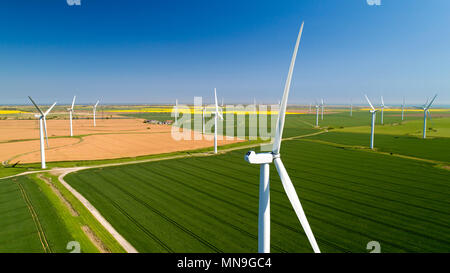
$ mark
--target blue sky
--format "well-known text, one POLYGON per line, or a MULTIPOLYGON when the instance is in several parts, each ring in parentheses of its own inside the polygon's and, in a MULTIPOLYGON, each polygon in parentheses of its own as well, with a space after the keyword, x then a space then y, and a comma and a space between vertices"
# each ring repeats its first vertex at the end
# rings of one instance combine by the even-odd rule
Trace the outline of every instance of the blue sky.
POLYGON ((289 103, 308 103, 323 96, 328 103, 363 103, 362 94, 366 93, 378 104, 380 95, 384 95, 387 104, 398 104, 405 95, 409 104, 425 103, 426 97, 438 93, 437 103, 450 105, 450 0, 381 0, 381 6, 369 6, 365 0, 330 0, 236 1, 232 0, 184 1, 81 0, 81 6, 68 6, 65 0, 27 1, 4 0, 0 8, 0 104, 28 104, 26 96, 31 94, 39 103, 49 103, 55 100, 68 104, 75 93, 81 103, 93 103, 98 97, 105 103, 149 103, 172 102, 177 98, 183 103, 193 103, 193 96, 203 96, 209 103, 212 99, 213 87, 217 87, 219 97, 224 97, 226 103, 251 102, 255 96, 260 103, 275 103, 281 96, 295 40, 301 21, 306 21, 295 70, 289 103))

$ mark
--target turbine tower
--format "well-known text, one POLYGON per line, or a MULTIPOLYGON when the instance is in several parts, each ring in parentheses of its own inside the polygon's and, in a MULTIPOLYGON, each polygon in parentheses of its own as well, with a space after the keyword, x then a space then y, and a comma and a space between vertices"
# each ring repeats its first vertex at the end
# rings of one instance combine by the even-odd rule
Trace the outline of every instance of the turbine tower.
POLYGON ((99 105, 99 101, 98 99, 96 103, 93 107, 93 115, 94 127, 96 127, 96 110, 98 103, 99 105))
POLYGON ((324 101, 322 97, 321 102, 321 120, 323 120, 324 108, 324 101))
POLYGON ((389 107, 385 106, 383 96, 381 96, 381 125, 384 125, 384 108, 388 108, 389 107))
POLYGON ((428 116, 429 114, 431 119, 431 114, 429 110, 432 104, 437 96, 437 93, 430 102, 429 104, 427 98, 427 103, 423 105, 424 114, 423 131, 423 139, 427 138, 426 137, 426 130, 427 114, 428 116))
POLYGON ((174 113, 175 120, 175 124, 177 124, 178 112, 178 101, 176 98, 175 107, 175 115, 174 113))
POLYGON ((375 125, 376 113, 378 110, 375 109, 366 94, 365 97, 371 108, 370 113, 372 114, 371 125, 371 132, 370 145, 370 149, 373 149, 374 147, 374 129, 375 125))
POLYGON ((47 146, 48 148, 48 137, 47 132, 46 117, 47 115, 52 109, 56 104, 56 102, 44 113, 33 100, 30 96, 28 96, 30 100, 36 108, 40 114, 41 115, 35 115, 35 117, 39 118, 40 139, 41 162, 41 168, 44 169, 46 168, 45 155, 44 137, 46 138, 47 146), (45 137, 44 135, 45 132, 45 137))
POLYGON ((402 105, 401 110, 401 119, 403 122, 404 118, 404 113, 405 101, 405 97, 403 97, 402 105))
POLYGON ((258 251, 261 253, 270 253, 270 215, 269 170, 269 164, 273 161, 279 174, 282 184, 290 202, 293 207, 300 222, 315 253, 321 253, 313 234, 294 187, 282 162, 280 156, 280 149, 285 119, 286 110, 292 75, 294 67, 303 28, 302 22, 295 46, 289 69, 277 122, 275 138, 271 153, 261 153, 257 154, 253 151, 249 151, 245 156, 245 160, 250 163, 260 165, 260 178, 259 201, 258 228, 258 251))
POLYGON ((319 127, 319 109, 320 107, 318 103, 316 101, 315 109, 316 107, 316 127, 319 127))
POLYGON ((69 110, 70 122, 70 135, 72 138, 73 134, 72 117, 73 117, 74 105, 76 97, 75 95, 73 98, 72 104, 70 108, 67 108, 68 112, 69 110))
POLYGON ((353 106, 352 101, 351 99, 350 108, 350 115, 352 118, 352 110, 353 106))
POLYGON ((217 140, 218 122, 218 121, 219 116, 221 120, 223 120, 223 116, 222 115, 219 111, 218 103, 217 99, 216 88, 214 88, 215 102, 215 114, 214 121, 215 125, 214 138, 214 153, 217 154, 217 140))
POLYGON ((206 131, 205 127, 206 129, 205 124, 205 118, 206 110, 206 106, 202 106, 202 132, 204 135, 206 131))

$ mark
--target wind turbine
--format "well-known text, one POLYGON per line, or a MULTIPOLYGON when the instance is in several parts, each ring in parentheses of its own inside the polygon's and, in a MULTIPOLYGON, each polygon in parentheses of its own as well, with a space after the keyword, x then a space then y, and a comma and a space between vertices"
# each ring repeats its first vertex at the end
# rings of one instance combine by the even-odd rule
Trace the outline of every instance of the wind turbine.
POLYGON ((350 110, 350 115, 352 118, 352 110, 353 106, 352 101, 351 99, 350 110))
POLYGON ((388 108, 389 107, 385 106, 383 96, 381 96, 381 123, 383 126, 384 122, 384 108, 388 108))
POLYGON ((177 124, 178 112, 178 101, 176 98, 175 107, 175 115, 174 113, 175 120, 175 124, 177 124))
POLYGON ((220 116, 221 120, 223 120, 223 116, 222 115, 219 111, 218 103, 217 99, 216 88, 214 88, 215 102, 215 114, 214 121, 215 125, 214 138, 214 153, 217 154, 217 139, 218 123, 218 119, 220 116))
POLYGON ((427 114, 428 116, 429 114, 431 119, 431 114, 429 110, 432 104, 437 96, 437 93, 430 102, 429 104, 427 98, 427 103, 425 103, 423 107, 424 113, 423 133, 423 139, 427 138, 426 137, 426 130, 427 114))
POLYGON ((72 119, 74 109, 74 105, 76 97, 75 95, 73 98, 72 104, 70 108, 67 108, 68 112, 69 110, 70 122, 70 134, 71 138, 73 136, 73 132, 72 119))
POLYGON ((366 94, 365 97, 371 108, 370 113, 372 114, 371 127, 371 132, 370 145, 370 149, 373 149, 374 147, 374 129, 375 125, 376 113, 378 110, 375 109, 366 94))
POLYGON ((290 65, 277 122, 275 138, 271 153, 261 153, 257 154, 253 151, 249 151, 245 156, 245 160, 252 164, 260 164, 259 208, 258 221, 258 251, 261 253, 270 253, 270 204, 269 181, 269 164, 273 161, 279 174, 282 184, 290 202, 294 209, 300 222, 315 253, 321 253, 313 234, 294 187, 282 162, 280 156, 280 149, 285 119, 286 110, 292 75, 303 28, 303 22, 302 24, 297 39, 290 65))
POLYGON ((324 108, 324 101, 322 97, 321 102, 321 120, 323 120, 324 108))
POLYGON ((315 106, 316 110, 316 127, 319 127, 319 109, 320 107, 318 103, 316 102, 315 106))
POLYGON ((403 97, 403 99, 401 109, 401 119, 403 122, 404 118, 404 113, 405 101, 405 97, 403 97))
POLYGON ((93 115, 94 127, 96 127, 96 110, 98 103, 99 105, 99 101, 98 99, 96 103, 93 107, 93 115))
POLYGON ((30 100, 37 109, 40 114, 41 115, 35 115, 35 117, 39 118, 40 139, 41 162, 41 168, 44 169, 46 168, 45 155, 44 136, 44 132, 45 134, 46 141, 47 143, 47 148, 48 146, 48 137, 47 132, 46 117, 47 115, 52 109, 56 104, 56 102, 44 113, 33 100, 30 96, 28 96, 30 100))
POLYGON ((206 106, 202 106, 202 133, 205 134, 205 118, 206 110, 206 106))

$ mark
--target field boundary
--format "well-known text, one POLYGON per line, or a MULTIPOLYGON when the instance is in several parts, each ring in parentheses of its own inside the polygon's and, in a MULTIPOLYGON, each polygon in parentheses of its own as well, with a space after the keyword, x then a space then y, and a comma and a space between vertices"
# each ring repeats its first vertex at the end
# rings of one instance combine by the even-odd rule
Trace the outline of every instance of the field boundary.
POLYGON ((19 188, 23 198, 26 204, 34 223, 37 231, 40 242, 45 253, 50 253, 52 252, 47 240, 45 233, 40 222, 37 214, 34 209, 32 204, 31 201, 26 193, 25 189, 23 187, 20 183, 16 183, 19 188))
POLYGON ((66 182, 63 180, 64 176, 71 172, 76 171, 84 167, 80 167, 73 170, 76 168, 70 168, 64 172, 60 175, 58 177, 59 182, 71 192, 88 210, 97 220, 114 238, 128 253, 138 253, 138 251, 121 235, 117 232, 114 228, 101 214, 88 200, 66 182))

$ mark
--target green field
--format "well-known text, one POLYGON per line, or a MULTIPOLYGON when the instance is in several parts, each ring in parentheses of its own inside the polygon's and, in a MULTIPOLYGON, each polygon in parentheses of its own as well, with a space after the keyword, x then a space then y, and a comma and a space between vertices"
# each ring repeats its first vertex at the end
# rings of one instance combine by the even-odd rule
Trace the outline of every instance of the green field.
POLYGON ((106 251, 123 252, 121 248, 108 232, 101 227, 76 199, 57 183, 54 177, 30 175, 0 180, 0 214, 2 218, 0 225, 0 253, 8 252, 59 253, 69 252, 74 249, 67 249, 67 244, 72 241, 77 241, 80 245, 80 252, 99 252, 99 250, 92 242, 83 231, 82 227, 88 227, 103 243, 106 251), (44 179, 51 182, 60 192, 71 206, 72 211, 64 204, 52 188, 44 179))
MULTIPOLYGON (((367 144, 368 136, 348 133, 350 138, 341 137, 343 133, 330 132, 304 139, 296 139, 283 142, 282 149, 283 159, 303 204, 314 233, 323 252, 367 252, 366 245, 369 241, 379 241, 383 252, 448 252, 450 248, 450 226, 447 220, 450 214, 450 203, 449 172, 424 161, 397 157, 353 147, 367 144), (339 145, 345 138, 347 146, 339 145)), ((243 156, 247 150, 238 150, 223 155, 180 159, 81 171, 67 176, 66 180, 93 203, 123 236, 141 252, 255 252, 257 248, 257 223, 259 167, 245 163, 243 156)), ((312 252, 296 217, 284 193, 276 172, 272 166, 271 186, 272 252, 312 252)), ((365 113, 357 113, 355 120, 339 123, 340 118, 326 117, 329 127, 357 126, 370 121, 365 113)), ((416 143, 383 147, 387 152, 395 146, 401 154, 408 154, 407 147, 418 145, 422 151, 429 147, 442 145, 431 140, 423 141, 416 137, 412 137, 416 143)), ((308 115, 298 115, 298 119, 290 118, 287 122, 294 132, 315 117, 308 115)), ((427 153, 414 153, 415 156, 427 155, 437 160, 446 158, 445 153, 434 150, 427 153)))

